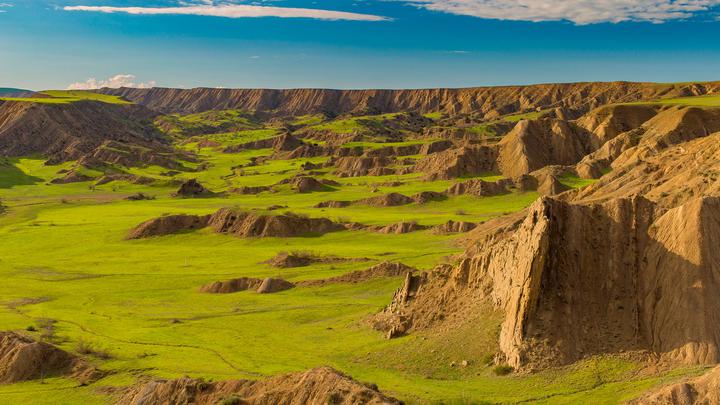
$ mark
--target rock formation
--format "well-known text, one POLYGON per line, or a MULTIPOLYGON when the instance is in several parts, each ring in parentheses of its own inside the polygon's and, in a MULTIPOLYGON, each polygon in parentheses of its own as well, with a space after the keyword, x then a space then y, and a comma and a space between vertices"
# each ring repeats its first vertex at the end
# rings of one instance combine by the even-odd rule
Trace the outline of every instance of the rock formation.
POLYGON ((127 234, 126 239, 140 239, 155 236, 160 236, 172 234, 184 231, 194 230, 203 228, 207 226, 210 216, 208 215, 202 216, 178 214, 180 215, 169 215, 163 216, 146 221, 140 224, 134 228, 127 234))
POLYGON ((292 237, 308 235, 319 235, 336 231, 345 230, 344 226, 325 218, 311 218, 288 213, 276 216, 270 215, 260 215, 223 208, 211 216, 209 224, 216 232, 229 234, 240 237, 292 237))
POLYGON ((129 405, 170 405, 181 404, 214 405, 220 403, 232 403, 258 405, 273 405, 278 404, 291 405, 324 404, 353 405, 357 404, 380 405, 401 404, 398 400, 383 395, 373 386, 366 386, 329 367, 320 367, 308 371, 288 374, 257 381, 243 380, 208 382, 186 378, 175 380, 152 380, 141 383, 126 390, 116 404, 129 405))

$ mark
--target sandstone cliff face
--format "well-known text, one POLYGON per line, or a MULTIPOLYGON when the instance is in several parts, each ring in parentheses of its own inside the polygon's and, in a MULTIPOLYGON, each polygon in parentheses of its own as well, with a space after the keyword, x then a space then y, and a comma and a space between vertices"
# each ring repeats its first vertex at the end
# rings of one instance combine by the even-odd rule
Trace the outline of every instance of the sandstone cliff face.
POLYGON ((608 141, 622 133, 630 131, 639 127, 647 121, 657 114, 659 108, 651 105, 610 105, 598 108, 579 118, 576 122, 577 125, 587 130, 591 133, 591 142, 594 149, 598 148, 608 141))
POLYGON ((259 381, 239 380, 209 383, 187 378, 175 380, 160 380, 150 381, 130 388, 121 397, 117 404, 130 405, 166 405, 185 404, 208 405, 222 403, 232 403, 258 405, 268 405, 283 404, 287 405, 328 404, 348 405, 359 404, 377 405, 382 404, 401 404, 398 400, 381 394, 376 387, 366 386, 339 372, 328 367, 319 367, 308 371, 283 375, 259 381))
POLYGON ((546 84, 529 86, 484 87, 460 89, 370 90, 289 89, 285 90, 257 89, 218 89, 200 88, 184 90, 159 88, 147 89, 101 89, 102 93, 117 95, 163 113, 191 113, 216 109, 236 109, 267 112, 277 115, 300 115, 320 113, 342 114, 347 113, 383 113, 413 111, 422 113, 440 111, 452 114, 480 112, 490 117, 499 112, 506 114, 516 112, 560 107, 585 112, 606 104, 647 100, 657 98, 708 94, 720 90, 720 83, 666 84, 614 82, 603 83, 546 84))
POLYGON ((710 248, 720 242, 720 198, 702 198, 666 212, 642 197, 607 201, 602 204, 575 204, 544 197, 530 207, 524 221, 511 227, 486 232, 457 267, 441 266, 424 276, 412 298, 394 302, 380 315, 378 324, 381 328, 398 330, 425 329, 450 321, 460 321, 481 302, 488 302, 505 314, 499 338, 499 346, 509 364, 517 368, 536 368, 570 363, 594 353, 611 353, 627 350, 651 350, 672 361, 687 363, 707 363, 719 361, 720 319, 717 315, 720 299, 715 293, 720 275, 720 251, 710 248))
POLYGON ((572 165, 578 162, 587 154, 592 152, 591 137, 588 131, 574 125, 558 119, 541 119, 537 120, 525 120, 518 123, 512 131, 503 138, 499 145, 499 154, 498 165, 501 173, 512 178, 540 169, 548 165, 572 165))
POLYGON ((123 144, 147 147, 156 151, 169 152, 168 141, 152 125, 152 120, 157 114, 144 107, 136 105, 114 105, 103 103, 82 101, 68 104, 49 104, 18 102, 0 102, 0 155, 11 156, 24 156, 32 154, 41 154, 55 163, 78 159, 84 156, 91 156, 104 142, 113 141, 123 144))

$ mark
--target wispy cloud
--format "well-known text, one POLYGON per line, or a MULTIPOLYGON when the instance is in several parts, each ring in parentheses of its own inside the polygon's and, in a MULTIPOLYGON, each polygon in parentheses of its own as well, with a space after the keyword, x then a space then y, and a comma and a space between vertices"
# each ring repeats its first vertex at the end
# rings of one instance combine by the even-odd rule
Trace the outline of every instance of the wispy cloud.
POLYGON ((8 8, 13 7, 13 5, 8 3, 0 3, 0 13, 4 13, 8 11, 7 10, 3 10, 3 8, 8 8))
POLYGON ((85 90, 96 89, 105 87, 112 88, 128 87, 141 88, 150 88, 155 86, 156 82, 152 81, 136 83, 136 76, 131 74, 120 74, 104 80, 98 80, 94 78, 90 78, 83 82, 79 82, 73 83, 67 86, 67 90, 85 90))
POLYGON ((231 18, 269 17, 290 18, 306 18, 326 20, 377 21, 385 21, 390 19, 384 16, 318 9, 261 6, 257 5, 237 5, 227 4, 215 5, 208 1, 206 4, 190 5, 175 7, 124 7, 102 6, 66 6, 62 8, 67 11, 77 11, 111 13, 124 13, 138 15, 186 15, 207 16, 231 18))
POLYGON ((660 23, 672 20, 686 19, 720 6, 720 0, 572 0, 558 1, 536 0, 411 0, 407 3, 426 9, 459 15, 463 15, 489 19, 542 22, 540 21, 569 21, 579 25, 602 23, 616 23, 628 21, 660 23))

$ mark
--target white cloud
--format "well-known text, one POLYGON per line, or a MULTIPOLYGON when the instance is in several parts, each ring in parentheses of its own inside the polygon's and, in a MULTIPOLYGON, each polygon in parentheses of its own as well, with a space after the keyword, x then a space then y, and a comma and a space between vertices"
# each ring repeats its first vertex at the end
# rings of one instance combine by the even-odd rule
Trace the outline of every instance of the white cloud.
POLYGON ((112 88, 128 87, 139 88, 150 88, 156 85, 155 81, 135 83, 136 76, 129 74, 120 74, 104 80, 98 80, 94 78, 90 78, 84 82, 79 82, 73 83, 67 86, 67 90, 85 90, 96 89, 105 87, 112 88))
POLYGON ((542 22, 540 21, 570 21, 579 25, 610 22, 615 23, 627 21, 661 23, 670 20, 685 19, 720 6, 720 0, 571 0, 559 1, 537 0, 411 0, 407 3, 429 10, 489 19, 542 22))
POLYGON ((62 9, 69 11, 81 11, 111 13, 124 13, 138 15, 191 15, 233 18, 262 17, 305 18, 328 20, 380 21, 389 20, 389 18, 375 15, 317 9, 275 7, 254 5, 233 5, 229 4, 215 5, 207 2, 203 5, 191 5, 176 7, 123 7, 101 6, 66 6, 62 9))

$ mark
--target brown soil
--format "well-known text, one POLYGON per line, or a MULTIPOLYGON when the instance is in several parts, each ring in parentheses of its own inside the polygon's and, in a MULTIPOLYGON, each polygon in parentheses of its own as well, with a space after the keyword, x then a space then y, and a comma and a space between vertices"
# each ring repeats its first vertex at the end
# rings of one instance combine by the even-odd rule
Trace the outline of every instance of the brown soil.
POLYGON ((152 219, 142 223, 131 230, 127 235, 125 239, 138 239, 172 234, 185 231, 200 229, 206 227, 210 218, 209 215, 202 216, 179 214, 181 215, 168 215, 152 219))
POLYGON ((447 196, 443 193, 439 192, 427 191, 423 191, 412 196, 411 199, 415 202, 419 204, 424 204, 433 201, 439 201, 447 199, 447 196))
POLYGON ((223 281, 214 282, 201 287, 199 291, 206 293, 225 294, 248 290, 257 290, 263 281, 262 279, 244 277, 223 281))
POLYGON ((306 252, 293 252, 289 253, 285 252, 281 252, 266 262, 269 266, 280 268, 291 268, 307 266, 318 263, 339 263, 349 261, 353 261, 368 260, 366 259, 350 259, 334 256, 321 256, 306 252))
POLYGON ((477 227, 476 223, 460 221, 454 221, 450 220, 443 224, 433 227, 433 232, 437 234, 463 233, 471 231, 477 227))
POLYGON ((83 383, 89 383, 100 377, 101 373, 80 359, 50 344, 36 341, 30 338, 14 332, 0 332, 0 384, 7 384, 61 375, 73 376, 83 383))
POLYGON ((268 191, 270 191, 272 188, 268 186, 241 186, 243 187, 233 188, 229 190, 231 193, 245 195, 253 195, 268 191))
POLYGON ((709 371, 704 375, 661 387, 653 390, 638 398, 627 402, 628 405, 703 405, 720 404, 720 365, 709 371))
POLYGON ((319 181, 313 177, 307 176, 299 176, 301 177, 296 177, 292 180, 291 185, 293 189, 300 193, 306 193, 318 191, 326 191, 330 190, 328 186, 320 181, 319 181))
POLYGON ((376 232, 384 234, 401 234, 413 232, 422 230, 427 229, 427 226, 417 224, 416 222, 401 222, 397 223, 384 226, 379 226, 369 227, 376 232))
POLYGON ((205 196, 213 194, 203 186, 195 179, 189 179, 181 185, 174 195, 180 197, 198 197, 205 196))
POLYGON ((346 229, 343 225, 331 221, 325 218, 311 218, 288 213, 276 216, 268 215, 260 215, 223 208, 211 216, 208 224, 217 232, 230 234, 240 237, 293 237, 311 235, 318 235, 346 229))
POLYGON ((508 187, 512 185, 512 182, 508 180, 501 180, 494 182, 489 182, 479 179, 473 179, 462 182, 455 183, 444 192, 448 195, 458 196, 459 195, 491 196, 509 193, 508 192, 508 187))
POLYGON ((449 149, 453 148, 454 146, 453 142, 448 140, 441 140, 439 141, 434 141, 423 144, 421 150, 420 148, 419 154, 425 155, 429 155, 435 153, 442 152, 449 149))
POLYGON ((638 128, 658 113, 658 107, 650 105, 608 105, 596 109, 577 120, 576 124, 581 127, 586 129, 592 133, 592 146, 596 149, 600 147, 606 142, 616 137, 621 134, 638 128))
POLYGON ((590 132, 573 124, 557 119, 521 120, 511 132, 506 135, 499 144, 499 151, 498 166, 501 173, 507 177, 512 178, 532 172, 548 165, 573 165, 579 162, 584 156, 593 151, 590 132))
POLYGON ((403 276, 408 273, 413 273, 417 271, 415 268, 400 263, 384 262, 364 270, 355 271, 339 276, 317 280, 301 281, 296 285, 305 286, 322 286, 330 284, 346 283, 353 284, 365 282, 373 279, 385 277, 394 277, 403 276))
POLYGON ((447 150, 430 155, 421 160, 414 166, 413 171, 425 173, 427 179, 431 180, 455 178, 465 176, 474 176, 479 175, 496 170, 497 148, 489 146, 481 146, 469 147, 465 146, 460 148, 447 150))
POLYGON ((358 200, 356 203, 368 205, 378 207, 387 207, 405 205, 409 204, 414 202, 413 198, 397 193, 390 193, 390 194, 358 200))
MULTIPOLYGON (((118 144, 124 145, 126 149, 131 146, 143 147, 148 152, 143 156, 135 156, 139 159, 157 157, 161 153, 170 153, 169 140, 153 126, 152 120, 158 114, 138 105, 116 105, 90 101, 65 104, 50 104, 19 102, 0 102, 0 155, 9 156, 23 156, 39 154, 44 156, 54 163, 76 160, 101 152, 104 142, 113 141, 113 145, 118 144)), ((126 163, 134 165, 150 163, 140 160, 126 163)))
POLYGON ((127 405, 173 405, 180 404, 213 405, 220 403, 233 403, 253 405, 274 405, 279 404, 290 405, 325 404, 352 405, 361 404, 373 405, 400 404, 398 400, 382 395, 375 386, 361 384, 350 377, 328 367, 319 367, 308 371, 288 374, 257 381, 247 380, 239 380, 216 382, 208 382, 186 378, 175 380, 153 380, 142 382, 126 390, 116 404, 127 405))
POLYGON ((331 201, 327 201, 321 202, 315 205, 314 208, 343 208, 348 206, 352 204, 351 203, 350 201, 339 201, 329 200, 331 201))
POLYGON ((329 164, 335 168, 335 172, 338 177, 348 177, 371 176, 389 175, 396 173, 393 169, 386 167, 395 163, 394 159, 385 157, 339 157, 331 160, 329 164))
POLYGON ((151 178, 147 177, 129 174, 110 174, 100 177, 95 183, 95 185, 101 185, 116 181, 125 181, 134 184, 138 184, 147 185, 152 184, 155 180, 151 178))
POLYGON ((279 292, 293 288, 295 285, 288 281, 282 279, 276 278, 265 278, 258 288, 257 288, 256 292, 262 294, 279 292))

